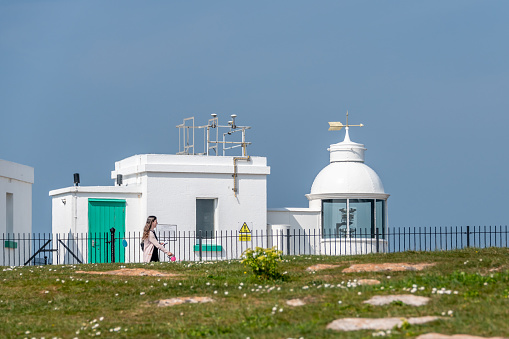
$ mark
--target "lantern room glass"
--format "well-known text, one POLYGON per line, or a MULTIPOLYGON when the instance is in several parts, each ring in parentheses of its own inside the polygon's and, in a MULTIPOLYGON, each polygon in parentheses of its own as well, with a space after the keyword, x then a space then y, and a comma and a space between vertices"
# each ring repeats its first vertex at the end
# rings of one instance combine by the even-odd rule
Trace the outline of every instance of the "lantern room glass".
POLYGON ((374 199, 349 199, 350 219, 350 237, 363 238, 374 237, 373 231, 375 226, 374 213, 374 199))
POLYGON ((385 230, 386 226, 385 221, 386 221, 385 212, 385 200, 381 200, 377 199, 376 202, 376 208, 375 212, 376 218, 376 229, 378 230, 378 234, 381 239, 385 239, 385 230))
POLYGON ((331 199, 329 200, 322 200, 322 215, 323 225, 322 230, 323 238, 335 238, 340 237, 340 232, 347 229, 347 215, 346 217, 347 199, 331 199))
POLYGON ((327 239, 336 238, 376 238, 377 231, 380 239, 385 239, 385 200, 377 199, 324 199, 322 202, 322 237, 327 239))

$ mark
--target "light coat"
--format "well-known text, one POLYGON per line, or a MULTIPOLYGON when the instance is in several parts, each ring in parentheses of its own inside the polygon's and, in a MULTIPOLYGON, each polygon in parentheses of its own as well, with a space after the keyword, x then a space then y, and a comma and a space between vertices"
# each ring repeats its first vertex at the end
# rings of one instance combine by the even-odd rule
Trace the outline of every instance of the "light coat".
POLYGON ((155 247, 165 253, 169 252, 159 243, 159 242, 156 238, 154 232, 150 230, 148 238, 147 237, 144 241, 143 262, 150 262, 153 252, 155 247))

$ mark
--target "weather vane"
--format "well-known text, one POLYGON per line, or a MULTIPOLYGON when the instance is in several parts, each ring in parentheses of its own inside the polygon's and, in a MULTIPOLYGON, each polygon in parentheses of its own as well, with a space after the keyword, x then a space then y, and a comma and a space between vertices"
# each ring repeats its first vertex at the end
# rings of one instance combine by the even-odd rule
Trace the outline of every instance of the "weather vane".
POLYGON ((363 124, 355 125, 349 125, 348 120, 348 118, 349 114, 347 110, 346 117, 346 125, 344 125, 340 122, 329 122, 329 126, 330 126, 328 130, 331 131, 338 131, 342 129, 344 127, 348 128, 351 126, 356 126, 361 127, 365 126, 363 124))

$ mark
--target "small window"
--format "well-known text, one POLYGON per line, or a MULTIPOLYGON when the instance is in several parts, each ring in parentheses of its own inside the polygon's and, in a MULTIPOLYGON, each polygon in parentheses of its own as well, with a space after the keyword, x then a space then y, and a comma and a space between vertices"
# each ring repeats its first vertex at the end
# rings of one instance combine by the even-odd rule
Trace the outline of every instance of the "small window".
POLYGON ((204 239, 214 239, 215 223, 215 217, 216 199, 196 199, 196 235, 199 236, 201 231, 201 237, 204 239))

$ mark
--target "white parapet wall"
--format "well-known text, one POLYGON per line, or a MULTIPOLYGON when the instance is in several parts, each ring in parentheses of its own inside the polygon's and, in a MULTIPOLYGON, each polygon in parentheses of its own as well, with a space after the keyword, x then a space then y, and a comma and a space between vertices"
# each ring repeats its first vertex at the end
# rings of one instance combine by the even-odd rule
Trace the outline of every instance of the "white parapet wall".
POLYGON ((280 208, 276 209, 269 209, 267 212, 267 231, 271 236, 272 242, 268 245, 275 246, 278 250, 282 250, 284 254, 313 254, 318 253, 320 245, 319 230, 318 226, 320 223, 320 211, 315 209, 307 208, 280 208))

